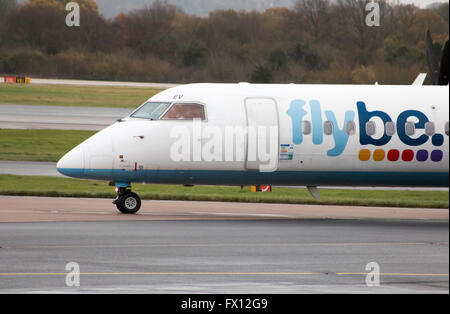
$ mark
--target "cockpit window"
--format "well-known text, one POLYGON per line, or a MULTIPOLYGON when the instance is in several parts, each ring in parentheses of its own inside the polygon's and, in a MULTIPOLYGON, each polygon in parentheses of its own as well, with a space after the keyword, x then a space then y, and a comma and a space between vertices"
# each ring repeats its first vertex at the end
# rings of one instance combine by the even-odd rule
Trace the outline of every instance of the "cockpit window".
POLYGON ((174 104, 167 112, 163 117, 162 120, 192 120, 196 119, 205 120, 204 106, 199 104, 187 103, 181 103, 179 104, 174 104))
POLYGON ((136 118, 155 120, 159 119, 161 115, 165 112, 170 105, 170 103, 164 102, 147 102, 131 115, 131 117, 136 118))

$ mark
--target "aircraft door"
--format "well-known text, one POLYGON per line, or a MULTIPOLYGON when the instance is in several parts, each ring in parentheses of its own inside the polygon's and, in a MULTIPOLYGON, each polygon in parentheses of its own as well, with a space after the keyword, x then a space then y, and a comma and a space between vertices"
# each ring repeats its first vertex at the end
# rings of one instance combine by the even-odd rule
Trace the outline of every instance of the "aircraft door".
POLYGON ((247 125, 248 129, 247 136, 247 141, 246 168, 249 170, 259 170, 263 172, 271 172, 276 171, 278 166, 279 144, 279 121, 277 105, 274 99, 268 98, 249 98, 245 100, 245 105, 247 117, 247 125))

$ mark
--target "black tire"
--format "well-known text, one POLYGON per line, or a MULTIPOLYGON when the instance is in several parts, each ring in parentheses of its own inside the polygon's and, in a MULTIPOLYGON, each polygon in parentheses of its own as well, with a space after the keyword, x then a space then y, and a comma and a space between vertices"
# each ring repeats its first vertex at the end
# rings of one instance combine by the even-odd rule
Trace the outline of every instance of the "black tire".
POLYGON ((140 198, 137 194, 130 192, 120 196, 118 200, 116 202, 116 206, 121 213, 126 214, 134 214, 138 212, 141 207, 141 200, 140 198))

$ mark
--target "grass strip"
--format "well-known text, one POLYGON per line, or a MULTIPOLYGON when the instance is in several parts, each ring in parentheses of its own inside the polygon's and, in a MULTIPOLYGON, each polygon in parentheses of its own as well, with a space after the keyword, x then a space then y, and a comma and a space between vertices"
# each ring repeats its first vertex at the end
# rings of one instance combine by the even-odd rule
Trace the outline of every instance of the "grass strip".
POLYGON ((19 84, 0 84, 0 104, 32 105, 59 106, 94 107, 123 108, 136 108, 142 104, 151 97, 163 90, 144 88, 118 87, 69 86, 67 85, 41 85, 19 84))
MULTIPOLYGON (((212 186, 203 186, 187 187, 171 185, 134 184, 132 189, 144 199, 151 200, 181 200, 235 202, 270 203, 298 204, 337 205, 362 206, 394 207, 437 208, 449 208, 449 193, 445 191, 408 191, 386 190, 347 190, 321 189, 321 200, 314 200, 305 189, 289 188, 274 188, 273 193, 252 193, 249 187, 245 187, 242 191, 240 187, 212 186)), ((109 186, 104 182, 63 178, 15 176, 10 175, 0 175, 0 195, 30 196, 73 197, 102 198, 115 198, 114 188, 109 186)))
POLYGON ((57 162, 63 155, 92 135, 97 132, 93 131, 52 130, 24 130, 0 129, 0 160, 27 161, 57 162))

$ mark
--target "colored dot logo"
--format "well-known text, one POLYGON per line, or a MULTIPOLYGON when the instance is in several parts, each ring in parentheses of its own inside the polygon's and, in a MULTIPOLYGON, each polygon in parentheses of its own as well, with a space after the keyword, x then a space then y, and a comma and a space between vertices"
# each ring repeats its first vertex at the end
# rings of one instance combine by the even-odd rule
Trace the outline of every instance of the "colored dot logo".
POLYGON ((399 160, 400 156, 400 152, 397 150, 390 150, 388 153, 388 160, 392 162, 395 162, 399 160))
POLYGON ((365 161, 363 162, 370 160, 371 154, 370 150, 364 149, 360 151, 359 156, 359 160, 361 161, 365 161))
POLYGON ((423 162, 427 161, 429 156, 429 152, 426 150, 419 150, 417 153, 416 157, 419 162, 423 162))
POLYGON ((380 149, 379 150, 375 150, 373 156, 374 161, 380 162, 384 160, 385 158, 385 151, 380 149))
POLYGON ((402 154, 402 160, 406 162, 411 162, 414 158, 414 151, 410 150, 404 150, 402 154))
POLYGON ((439 150, 434 150, 431 154, 431 160, 434 162, 439 162, 443 160, 443 151, 439 150))
POLYGON ((401 152, 396 149, 389 150, 386 155, 386 152, 381 149, 374 150, 373 155, 370 150, 364 149, 359 152, 359 160, 364 162, 368 161, 372 158, 374 161, 379 162, 383 161, 387 158, 388 161, 392 162, 396 162, 400 160, 400 159, 405 162, 410 162, 415 159, 419 162, 425 162, 430 159, 434 162, 439 162, 443 160, 444 156, 443 151, 439 150, 435 150, 430 153, 429 151, 425 150, 420 150, 416 153, 412 150, 408 149, 401 152))

